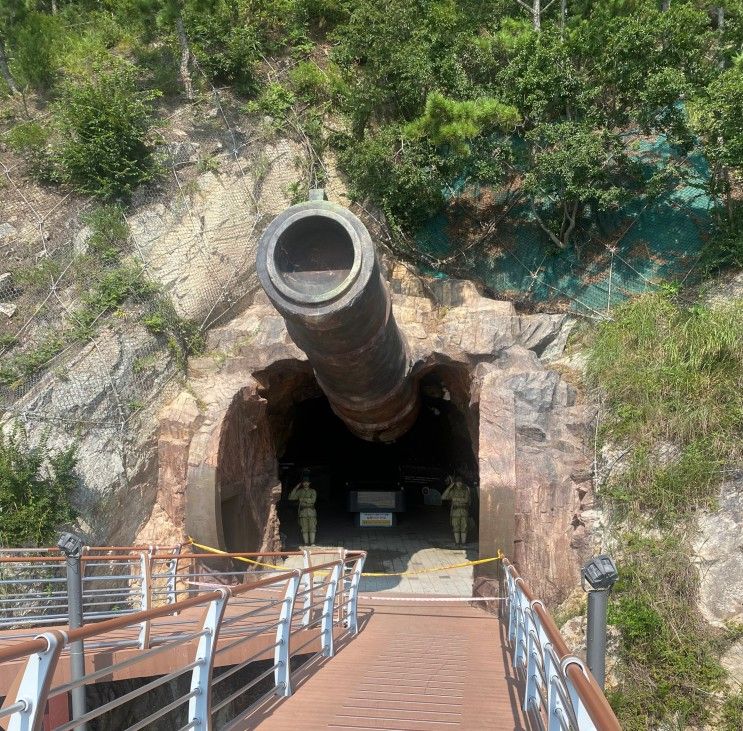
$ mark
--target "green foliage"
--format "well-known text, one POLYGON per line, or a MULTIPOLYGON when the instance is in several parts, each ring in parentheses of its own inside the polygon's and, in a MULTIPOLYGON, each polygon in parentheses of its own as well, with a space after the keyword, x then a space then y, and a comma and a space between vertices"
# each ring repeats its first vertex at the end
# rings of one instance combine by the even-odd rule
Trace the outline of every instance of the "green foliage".
POLYGON ((260 59, 260 42, 257 28, 249 22, 241 22, 239 14, 230 3, 215 3, 209 12, 204 12, 198 3, 187 3, 184 21, 191 47, 202 69, 215 81, 233 83, 242 93, 250 93, 257 88, 257 65, 260 59))
POLYGON ((28 164, 30 173, 41 180, 49 180, 54 178, 54 169, 49 157, 49 151, 50 129, 37 122, 32 121, 21 123, 16 125, 3 135, 3 141, 13 150, 23 155, 28 164))
POLYGON ((657 726, 671 717, 680 728, 705 724, 716 707, 710 700, 722 686, 724 672, 718 661, 725 638, 714 634, 696 611, 697 573, 688 558, 689 522, 696 508, 713 506, 722 468, 741 459, 739 431, 743 410, 743 397, 738 386, 743 376, 743 310, 738 301, 725 308, 712 308, 702 305, 684 306, 675 301, 679 287, 669 286, 663 294, 647 295, 614 311, 614 320, 600 325, 590 349, 589 376, 606 395, 601 436, 623 446, 622 467, 615 470, 600 491, 614 517, 633 530, 617 534, 615 541, 621 568, 610 609, 610 621, 620 629, 622 638, 620 684, 610 697, 624 729, 639 731, 657 726))
POLYGON ((735 302, 729 308, 684 307, 661 295, 649 295, 616 310, 614 321, 601 325, 590 356, 590 374, 606 393, 608 412, 604 425, 605 435, 629 446, 630 472, 609 482, 608 488, 614 499, 637 514, 647 509, 647 517, 662 522, 674 519, 700 504, 710 503, 720 466, 741 456, 737 434, 743 409, 743 398, 737 385, 743 376, 743 364, 740 358, 743 346, 743 309, 735 302), (670 454, 664 462, 654 450, 664 443, 670 445, 670 454))
POLYGON ((723 706, 721 713, 719 731, 739 731, 743 726, 743 691, 739 691, 733 695, 730 695, 726 700, 723 706))
POLYGON ((61 99, 54 107, 59 136, 56 154, 61 179, 70 184, 78 191, 104 199, 119 197, 128 198, 138 185, 153 178, 155 171, 152 155, 152 130, 154 125, 153 100, 159 95, 155 92, 138 90, 136 71, 130 64, 118 62, 109 67, 97 64, 91 79, 68 83, 63 87, 61 99))
POLYGON ((167 347, 174 356, 179 367, 185 369, 188 357, 201 354, 206 346, 199 324, 195 321, 180 317, 176 312, 169 299, 163 298, 157 298, 154 302, 154 308, 142 318, 142 323, 153 334, 166 337, 167 347))
POLYGON ((28 12, 13 34, 13 52, 11 69, 20 85, 42 90, 50 87, 56 77, 58 56, 63 40, 63 27, 58 18, 38 12, 28 12))
POLYGON ((614 590, 608 620, 621 631, 622 655, 625 665, 617 687, 611 694, 611 701, 625 731, 642 731, 657 726, 663 719, 672 717, 680 728, 701 725, 711 717, 710 695, 721 688, 724 672, 717 659, 719 649, 710 629, 705 626, 695 609, 696 574, 688 561, 683 534, 665 533, 660 539, 649 538, 636 534, 624 534, 620 578, 614 590))
POLYGON ((340 161, 349 174, 352 182, 352 194, 359 199, 370 197, 383 209, 392 224, 412 228, 439 209, 443 201, 442 191, 446 180, 439 169, 441 163, 434 147, 424 140, 413 140, 408 138, 404 129, 396 126, 388 126, 373 134, 369 134, 361 141, 346 140, 346 146, 341 150, 340 161))
POLYGON ((35 447, 30 446, 25 432, 17 427, 9 433, 0 432, 0 546, 46 546, 53 542, 59 529, 69 525, 75 518, 75 513, 71 505, 71 496, 76 485, 75 468, 77 456, 75 447, 55 452, 50 450, 45 440, 35 447))
POLYGON ((11 334, 5 333, 0 334, 0 352, 7 350, 17 345, 18 341, 17 337, 11 334))
POLYGON ((118 205, 102 205, 90 212, 81 215, 81 221, 91 228, 92 232, 87 242, 89 256, 95 257, 98 262, 105 264, 115 263, 127 245, 129 232, 122 208, 118 205))
POLYGON ((262 89, 261 93, 257 99, 247 103, 245 106, 245 111, 250 114, 262 113, 271 117, 277 127, 283 126, 288 114, 296 102, 296 98, 292 92, 284 86, 278 83, 269 83, 262 89))
POLYGON ((314 63, 309 61, 301 61, 289 73, 289 80, 292 88, 298 97, 310 103, 316 104, 325 101, 329 98, 331 90, 331 83, 326 73, 314 63))
POLYGON ((550 31, 535 33, 520 26, 515 30, 507 26, 498 37, 498 42, 508 46, 507 61, 497 72, 498 88, 502 89, 503 100, 516 106, 529 127, 541 122, 565 120, 569 116, 584 111, 588 101, 582 98, 586 93, 568 46, 560 40, 559 35, 550 31))
POLYGON ((727 270, 738 270, 743 268, 743 206, 733 205, 729 216, 725 217, 718 228, 705 244, 700 261, 700 265, 703 271, 708 275, 727 270))
POLYGON ((427 97, 424 113, 407 127, 407 131, 414 136, 424 137, 435 145, 448 145, 456 154, 469 154, 470 150, 469 142, 474 138, 484 133, 497 130, 504 131, 512 130, 521 121, 517 110, 493 98, 480 98, 472 100, 459 101, 447 98, 442 93, 434 92, 427 97))
POLYGON ((155 295, 157 288, 146 280, 140 268, 129 263, 102 271, 91 266, 86 274, 90 283, 86 291, 80 295, 81 305, 70 313, 68 327, 48 335, 33 347, 4 358, 0 364, 0 384, 16 389, 48 366, 52 360, 74 341, 87 341, 94 333, 96 324, 105 313, 119 309, 128 299, 147 301, 155 295))
POLYGON ((607 131, 595 130, 585 124, 570 122, 542 124, 527 134, 526 139, 530 145, 531 157, 523 188, 536 219, 555 245, 561 248, 567 247, 588 206, 594 214, 615 209, 633 194, 637 195, 642 178, 638 163, 630 159, 620 138, 607 131))

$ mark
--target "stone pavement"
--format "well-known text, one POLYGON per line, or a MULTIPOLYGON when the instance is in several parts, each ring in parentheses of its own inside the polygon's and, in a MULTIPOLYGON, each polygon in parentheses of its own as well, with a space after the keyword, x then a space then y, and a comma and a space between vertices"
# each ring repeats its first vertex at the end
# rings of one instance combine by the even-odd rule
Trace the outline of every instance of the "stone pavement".
MULTIPOLYGON (((314 554, 328 549, 329 556, 318 555, 314 560, 318 563, 330 560, 337 554, 337 547, 368 551, 364 572, 389 573, 413 572, 457 564, 478 558, 477 541, 469 543, 464 547, 455 546, 450 528, 448 507, 421 506, 404 515, 398 526, 391 528, 356 528, 351 514, 340 514, 324 517, 320 513, 317 545, 312 548, 314 554)), ((361 593, 383 595, 388 593, 445 595, 452 596, 471 596, 473 573, 472 566, 408 576, 362 577, 361 593)), ((287 513, 282 519, 282 530, 286 532, 285 550, 294 550, 300 546, 294 513, 287 513)), ((301 565, 301 560, 286 565, 301 565)))

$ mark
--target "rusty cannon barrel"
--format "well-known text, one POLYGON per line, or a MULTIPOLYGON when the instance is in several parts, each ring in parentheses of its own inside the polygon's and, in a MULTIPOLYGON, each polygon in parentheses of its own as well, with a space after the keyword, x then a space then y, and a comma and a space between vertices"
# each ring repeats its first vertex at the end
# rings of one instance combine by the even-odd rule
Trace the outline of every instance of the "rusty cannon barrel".
POLYGON ((410 366, 406 343, 393 317, 390 294, 381 275, 375 249, 368 231, 361 221, 347 209, 323 200, 313 200, 289 207, 273 220, 262 236, 258 247, 257 270, 261 284, 271 301, 284 318, 291 338, 306 354, 321 387, 335 412, 354 434, 368 441, 394 441, 412 426, 418 411, 418 393, 408 374, 410 366))

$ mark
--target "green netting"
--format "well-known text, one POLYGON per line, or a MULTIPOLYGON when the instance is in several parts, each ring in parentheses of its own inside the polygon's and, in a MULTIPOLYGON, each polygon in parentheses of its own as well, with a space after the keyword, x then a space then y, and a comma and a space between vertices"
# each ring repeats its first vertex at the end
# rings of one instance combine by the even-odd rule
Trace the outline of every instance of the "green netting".
MULTIPOLYGON (((701 155, 693 154, 684 160, 686 170, 685 183, 649 205, 639 200, 610 216, 593 216, 568 251, 557 251, 530 215, 527 207, 517 201, 509 208, 509 194, 468 186, 466 210, 454 204, 429 220, 415 235, 416 245, 433 261, 445 262, 452 266, 432 267, 432 273, 445 269, 458 275, 477 278, 490 289, 496 297, 507 298, 538 309, 569 310, 591 316, 603 316, 613 306, 632 296, 656 287, 663 281, 693 281, 704 240, 710 230, 712 202, 705 189, 709 166, 701 155), (489 218, 500 221, 480 243, 470 245, 489 218)), ((635 149, 654 160, 654 166, 662 165, 674 155, 664 138, 635 143, 635 149)))

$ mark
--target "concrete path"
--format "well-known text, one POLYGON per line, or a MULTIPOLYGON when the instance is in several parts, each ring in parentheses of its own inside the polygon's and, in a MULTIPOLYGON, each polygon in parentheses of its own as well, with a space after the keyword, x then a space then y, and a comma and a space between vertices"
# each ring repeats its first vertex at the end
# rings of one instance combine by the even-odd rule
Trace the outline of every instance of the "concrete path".
MULTIPOLYGON (((458 564, 478 558, 477 542, 463 547, 455 546, 452 539, 447 507, 428 507, 406 514, 397 527, 389 528, 356 528, 349 513, 327 517, 320 516, 320 528, 318 532, 318 545, 312 547, 313 553, 327 549, 329 553, 328 557, 318 556, 315 560, 319 563, 337 556, 337 546, 368 551, 365 573, 386 573, 413 572, 458 564)), ((455 569, 449 569, 412 576, 363 577, 361 587, 361 593, 380 593, 429 594, 443 596, 471 596, 473 572, 471 567, 455 569)), ((293 516, 289 514, 282 521, 282 528, 287 531, 285 545, 286 550, 294 550, 299 547, 299 537, 293 516)), ((301 566, 301 560, 293 559, 286 566, 301 566)))

